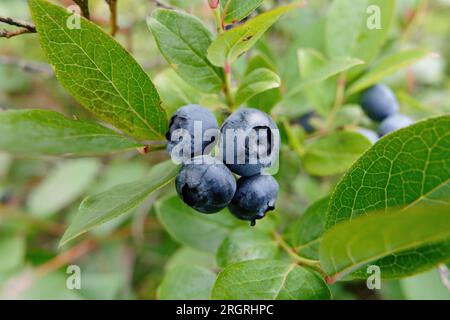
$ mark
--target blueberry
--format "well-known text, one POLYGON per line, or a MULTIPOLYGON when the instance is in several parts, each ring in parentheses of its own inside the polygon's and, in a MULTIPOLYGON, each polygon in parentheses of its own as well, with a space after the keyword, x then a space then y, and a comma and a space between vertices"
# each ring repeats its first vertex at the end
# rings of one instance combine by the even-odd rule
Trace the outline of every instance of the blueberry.
POLYGON ((220 134, 218 125, 215 116, 207 109, 198 105, 190 104, 178 109, 174 115, 170 118, 169 130, 166 135, 168 142, 167 149, 173 159, 178 158, 185 160, 189 160, 196 156, 209 154, 220 134))
POLYGON ((379 139, 379 135, 375 132, 371 130, 363 128, 359 128, 361 129, 358 129, 358 133, 359 133, 364 136, 373 144, 375 144, 379 139))
POLYGON ((313 111, 303 115, 296 121, 295 122, 299 124, 304 130, 307 133, 312 133, 316 131, 316 129, 313 123, 314 118, 317 118, 317 114, 313 111))
POLYGON ((251 176, 259 174, 266 168, 270 167, 276 161, 280 145, 280 138, 278 129, 276 125, 269 115, 257 109, 245 108, 241 108, 230 116, 224 123, 221 128, 221 137, 220 148, 222 161, 229 167, 231 171, 241 176, 251 176))
POLYGON ((176 179, 176 188, 179 195, 186 204, 200 212, 205 213, 213 213, 218 212, 228 206, 234 196, 236 189, 236 182, 234 177, 228 168, 218 160, 209 156, 195 157, 190 163, 185 163, 176 179))
POLYGON ((390 133, 409 126, 413 124, 414 122, 411 118, 405 115, 399 114, 395 114, 385 119, 380 125, 378 130, 380 135, 380 136, 384 136, 390 133))
POLYGON ((379 85, 373 86, 373 87, 364 92, 363 97, 362 95, 361 105, 366 114, 373 120, 380 122, 399 111, 399 104, 394 94, 390 88, 384 85, 379 85))
POLYGON ((237 189, 232 201, 229 206, 229 210, 233 215, 242 220, 251 221, 251 226, 255 225, 256 220, 264 218, 267 212, 275 209, 275 204, 278 196, 279 186, 276 180, 271 175, 258 175, 250 177, 243 177, 238 180, 237 185, 237 189))

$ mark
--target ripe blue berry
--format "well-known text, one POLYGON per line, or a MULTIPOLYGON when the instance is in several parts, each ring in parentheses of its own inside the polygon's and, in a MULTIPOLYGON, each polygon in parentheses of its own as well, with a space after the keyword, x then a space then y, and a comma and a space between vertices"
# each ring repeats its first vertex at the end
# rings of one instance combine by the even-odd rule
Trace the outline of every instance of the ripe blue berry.
POLYGON ((216 159, 209 156, 195 157, 191 162, 184 164, 179 174, 176 179, 176 189, 179 195, 186 204, 200 212, 205 213, 216 213, 228 206, 234 195, 236 190, 236 182, 234 177, 228 168, 222 163, 216 159))
POLYGON ((395 114, 387 118, 380 124, 379 128, 379 132, 380 136, 384 136, 390 133, 409 126, 413 124, 414 122, 411 118, 405 115, 399 114, 395 114))
POLYGON ((251 221, 251 226, 255 225, 256 220, 264 218, 267 212, 275 209, 275 204, 278 196, 279 186, 276 180, 272 176, 266 175, 257 175, 250 177, 243 177, 238 180, 237 185, 237 189, 232 201, 229 206, 229 210, 233 215, 242 220, 251 221))
POLYGON ((189 160, 193 157, 208 154, 211 150, 219 135, 219 128, 215 116, 207 109, 198 105, 194 105, 190 104, 178 109, 174 115, 170 118, 169 130, 166 135, 168 141, 167 150, 174 157, 181 158, 184 160, 189 160), (186 150, 191 151, 184 154, 181 150, 186 146, 186 150), (187 137, 181 137, 180 133, 185 133, 187 137), (206 132, 215 134, 216 135, 205 134, 206 132), (173 149, 177 147, 176 151, 173 149))
POLYGON ((271 166, 277 160, 280 143, 280 138, 278 129, 275 123, 268 114, 256 109, 246 108, 241 108, 230 116, 224 123, 221 128, 221 137, 220 148, 222 161, 229 167, 231 171, 241 176, 253 176, 261 173, 263 169, 271 166))
POLYGON ((380 122, 399 111, 399 104, 394 94, 390 88, 384 85, 380 84, 366 90, 362 96, 361 105, 366 114, 373 120, 380 122))
POLYGON ((358 132, 364 136, 373 144, 375 144, 379 139, 379 135, 375 132, 371 130, 363 128, 359 128, 361 129, 358 129, 358 132))
POLYGON ((315 127, 313 122, 315 117, 316 118, 317 118, 317 114, 313 111, 305 114, 299 118, 296 122, 303 128, 306 133, 312 133, 316 131, 316 127, 315 127))

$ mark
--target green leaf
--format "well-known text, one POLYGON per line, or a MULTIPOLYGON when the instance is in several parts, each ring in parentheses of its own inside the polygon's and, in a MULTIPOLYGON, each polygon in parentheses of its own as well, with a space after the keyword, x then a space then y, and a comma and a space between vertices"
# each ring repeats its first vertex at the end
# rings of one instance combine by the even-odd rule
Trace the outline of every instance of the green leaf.
POLYGON ((233 23, 242 20, 248 16, 257 8, 262 4, 264 0, 224 0, 220 1, 221 7, 223 14, 223 21, 226 23, 233 23))
POLYGON ((13 110, 0 112, 0 149, 12 153, 29 155, 33 154, 46 155, 62 155, 73 154, 80 155, 99 154, 122 150, 133 149, 141 145, 97 123, 91 121, 71 120, 56 112, 48 110, 32 110, 13 110))
POLYGON ((229 233, 233 229, 237 226, 237 221, 230 213, 225 210, 219 213, 207 215, 199 213, 185 204, 176 196, 172 196, 161 200, 156 203, 156 209, 159 220, 172 237, 179 242, 196 249, 213 253, 215 253, 220 244, 229 233))
POLYGON ((213 288, 212 295, 212 299, 223 300, 297 300, 328 299, 332 298, 328 287, 320 276, 316 273, 300 266, 283 261, 271 260, 252 260, 230 265, 220 273, 213 288))
POLYGON ((158 299, 163 300, 208 300, 210 296, 210 293, 216 279, 216 274, 208 269, 197 266, 191 266, 186 265, 175 267, 166 273, 162 282, 158 288, 157 293, 158 299))
POLYGON ((308 173, 318 176, 328 176, 344 172, 372 145, 368 139, 356 132, 347 131, 349 132, 339 132, 326 136, 318 138, 308 145, 306 146, 303 161, 303 166, 308 173))
POLYGON ((364 64, 364 61, 355 58, 347 57, 341 57, 326 61, 322 64, 316 67, 313 65, 311 69, 307 70, 302 66, 302 62, 304 62, 304 56, 309 49, 300 49, 298 52, 299 56, 300 68, 303 81, 298 85, 297 89, 293 89, 293 91, 301 91, 301 89, 320 83, 354 67, 359 65, 364 64))
MULTIPOLYGON (((336 87, 336 79, 333 78, 323 79, 321 83, 312 83, 308 86, 309 79, 313 76, 320 80, 320 73, 319 77, 315 76, 316 71, 326 67, 327 62, 321 53, 312 49, 302 49, 298 51, 298 64, 300 75, 300 85, 287 94, 284 98, 285 101, 297 96, 300 93, 306 96, 310 104, 322 115, 327 115, 331 109, 332 106, 335 99, 336 87)), ((294 99, 294 104, 298 104, 298 99, 294 99)))
POLYGON ((410 50, 393 54, 382 59, 365 74, 350 86, 346 94, 349 96, 365 89, 379 82, 385 78, 410 65, 424 58, 429 55, 429 51, 421 49, 412 49, 410 50))
MULTIPOLYGON (((423 121, 409 127, 402 129, 383 138, 359 159, 337 185, 332 195, 327 215, 327 229, 339 223, 378 209, 385 209, 391 207, 408 206, 412 207, 418 204, 429 204, 450 203, 450 159, 449 155, 450 135, 448 129, 450 125, 450 116, 443 116, 423 121)), ((446 256, 450 254, 450 241, 442 244, 428 245, 414 251, 386 257, 376 262, 382 269, 383 277, 399 277, 411 274, 427 265, 432 265, 446 256)))
MULTIPOLYGON (((278 87, 258 94, 254 96, 248 100, 247 105, 261 110, 267 113, 270 113, 272 108, 281 100, 282 94, 280 87, 278 87)), ((270 70, 276 73, 277 69, 269 58, 268 58, 263 54, 261 53, 254 56, 248 61, 247 66, 245 73, 246 76, 255 70, 261 68, 265 68, 270 70)))
POLYGON ((224 66, 227 62, 231 64, 241 55, 249 50, 276 21, 284 14, 289 11, 299 7, 301 3, 295 3, 279 7, 271 11, 266 12, 257 16, 249 20, 244 24, 234 28, 218 36, 212 43, 208 49, 208 58, 215 66, 224 66))
POLYGON ((271 234, 258 229, 243 227, 232 231, 222 243, 219 248, 217 254, 217 262, 219 267, 223 268, 228 265, 243 261, 261 259, 275 259, 278 253, 278 244, 271 235, 271 234))
POLYGON ((178 167, 174 165, 170 160, 157 165, 151 169, 147 177, 139 181, 116 186, 102 193, 92 196, 87 197, 80 205, 79 211, 74 220, 64 234, 59 245, 61 246, 73 239, 97 226, 105 223, 119 216, 128 212, 138 206, 150 194, 166 185, 173 180, 178 172, 178 167))
POLYGON ((212 40, 212 36, 210 32, 199 19, 189 14, 177 11, 164 9, 158 9, 153 12, 152 16, 148 21, 148 25, 154 36, 160 50, 164 57, 181 78, 194 87, 205 92, 216 92, 221 89, 223 82, 223 70, 214 66, 207 60, 207 50, 210 45, 212 40))
POLYGON ((27 208, 31 214, 43 218, 51 216, 75 201, 86 192, 97 176, 100 170, 101 166, 100 162, 95 159, 78 159, 74 160, 69 160, 59 163, 55 169, 48 173, 47 177, 34 189, 29 196, 27 203, 27 208))
POLYGON ((243 104, 248 100, 258 94, 271 89, 280 87, 281 81, 280 77, 275 73, 268 69, 262 68, 254 70, 245 77, 243 81, 236 94, 236 105, 239 106, 243 104))
POLYGON ((216 261, 215 260, 215 256, 208 252, 201 251, 187 247, 181 247, 170 257, 165 266, 165 270, 170 270, 176 267, 185 266, 196 266, 205 268, 211 270, 217 269, 216 261))
POLYGON ((163 105, 169 115, 173 114, 179 108, 188 104, 199 104, 200 102, 205 96, 204 94, 187 83, 181 78, 178 75, 173 69, 166 69, 155 77, 154 81, 163 101, 163 105))
POLYGON ((72 13, 61 7, 52 4, 44 0, 30 0, 31 11, 40 39, 42 47, 60 82, 82 105, 104 121, 108 122, 129 135, 139 139, 163 139, 167 128, 167 120, 165 111, 160 107, 160 98, 153 84, 145 72, 124 48, 99 27, 84 18, 80 18, 80 28, 68 28, 68 21, 73 20, 72 13))
MULTIPOLYGON (((364 16, 366 27, 362 29, 352 50, 351 55, 364 61, 368 64, 372 62, 377 57, 386 41, 394 24, 396 11, 396 0, 369 0, 365 15, 364 16)), ((358 74, 363 70, 365 66, 361 66, 351 70, 349 78, 354 78, 354 75, 358 74)))
MULTIPOLYGON (((320 247, 320 260, 322 268, 331 278, 332 282, 341 279, 352 272, 373 261, 377 265, 376 260, 388 255, 412 249, 450 239, 450 206, 430 206, 414 207, 405 211, 396 209, 374 213, 342 223, 329 230, 323 235, 320 247)), ((450 251, 446 258, 450 257, 450 251)))
POLYGON ((288 228, 286 236, 288 241, 295 249, 299 254, 301 256, 311 259, 318 260, 319 253, 318 255, 321 237, 325 229, 326 217, 329 200, 328 197, 317 201, 310 206, 308 208, 296 222, 288 228))
POLYGON ((333 57, 352 56, 352 50, 359 36, 366 27, 366 21, 368 17, 366 14, 369 2, 368 0, 360 0, 356 1, 350 0, 334 0, 328 13, 328 18, 326 28, 326 47, 328 57, 333 57))
POLYGON ((0 235, 0 274, 10 271, 14 270, 20 267, 23 262, 25 256, 26 246, 25 238, 19 235, 10 235, 5 233, 0 235))

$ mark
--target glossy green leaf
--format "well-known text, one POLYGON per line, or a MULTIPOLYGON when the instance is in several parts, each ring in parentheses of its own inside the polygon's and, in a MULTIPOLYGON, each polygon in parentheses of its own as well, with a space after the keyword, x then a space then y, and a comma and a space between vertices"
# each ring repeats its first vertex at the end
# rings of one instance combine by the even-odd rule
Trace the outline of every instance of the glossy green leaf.
POLYGON ((139 65, 124 48, 99 27, 84 18, 80 18, 80 28, 73 27, 67 22, 73 20, 72 13, 64 8, 52 4, 44 0, 33 0, 29 2, 31 11, 40 39, 42 47, 60 82, 82 105, 104 121, 108 122, 129 135, 139 139, 154 140, 163 139, 167 128, 167 120, 165 111, 160 107, 160 98, 153 84, 147 75, 139 65))
POLYGON ((349 87, 346 95, 351 95, 367 88, 379 82, 385 78, 410 65, 424 58, 429 55, 429 51, 421 49, 413 49, 391 55, 386 57, 381 60, 374 66, 365 74, 349 87))
POLYGON ((231 23, 235 22, 240 21, 251 14, 252 12, 262 4, 264 0, 223 0, 219 2, 222 10, 223 20, 226 23, 231 23))
POLYGON ((230 213, 225 210, 219 213, 207 215, 200 213, 189 207, 180 200, 178 196, 173 196, 161 200, 157 202, 156 207, 158 218, 161 223, 173 238, 179 242, 186 245, 199 250, 215 253, 217 249, 229 232, 237 226, 237 221, 230 213))
POLYGON ((301 256, 311 259, 318 260, 319 247, 322 234, 325 230, 326 216, 329 202, 329 198, 327 197, 316 202, 311 205, 294 224, 289 227, 285 236, 286 236, 287 240, 291 245, 299 254, 301 256))
POLYGON ((0 149, 14 154, 35 155, 33 154, 48 155, 61 155, 74 154, 79 155, 96 154, 100 154, 135 148, 140 146, 138 143, 99 124, 91 121, 71 120, 56 112, 48 110, 15 110, 0 112, 0 149))
POLYGON ((173 180, 178 172, 178 167, 174 165, 170 160, 157 165, 151 169, 147 177, 141 180, 116 186, 102 193, 92 196, 87 197, 81 204, 77 215, 74 220, 64 234, 59 245, 63 245, 82 234, 121 215, 126 213, 133 209, 143 202, 148 195, 166 185, 173 180))
POLYGON ((257 16, 249 20, 244 24, 234 28, 218 36, 212 43, 208 49, 208 58, 215 66, 224 66, 226 62, 233 63, 236 59, 255 45, 256 43, 269 28, 284 14, 289 11, 299 7, 301 3, 295 2, 295 3, 279 7, 271 11, 266 12, 257 16))
POLYGON ((202 267, 186 265, 175 267, 167 272, 164 277, 162 282, 158 288, 157 295, 158 299, 165 300, 205 300, 209 299, 211 290, 216 279, 216 275, 214 272, 202 267))
POLYGON ((314 272, 300 266, 283 261, 271 260, 252 260, 231 265, 224 269, 219 275, 214 285, 211 298, 221 300, 297 300, 330 299, 331 295, 329 289, 321 276, 314 272))
POLYGON ((177 11, 164 9, 157 9, 152 13, 152 17, 148 21, 148 25, 153 34, 161 52, 170 65, 178 74, 183 79, 192 86, 206 92, 216 92, 221 89, 223 82, 223 70, 214 66, 207 60, 207 50, 210 45, 212 40, 212 36, 210 32, 199 19, 189 14, 177 11))
MULTIPOLYGON (((323 270, 331 277, 331 281, 336 281, 367 264, 373 261, 377 265, 376 260, 388 255, 420 247, 429 244, 437 243, 441 241, 450 240, 450 206, 422 206, 410 208, 406 210, 394 209, 379 213, 374 213, 339 224, 326 232, 322 238, 320 248, 320 260, 323 270)), ((447 260, 450 256, 450 252, 448 252, 447 260)))
MULTIPOLYGON (((383 138, 361 157, 352 167, 335 188, 331 198, 327 216, 327 228, 371 211, 392 207, 407 206, 411 207, 420 204, 431 204, 450 203, 450 159, 449 154, 450 136, 449 132, 450 122, 450 116, 442 116, 420 122, 407 128, 402 129, 383 138)), ((434 265, 450 254, 450 241, 440 244, 427 245, 409 252, 407 251, 380 259, 377 263, 382 269, 382 276, 388 278, 399 277, 412 274, 416 271, 434 265)), ((361 273, 357 277, 364 277, 361 273)))
POLYGON ((278 245, 277 243, 271 234, 258 229, 243 227, 232 231, 225 239, 220 246, 217 253, 217 262, 219 267, 223 268, 228 265, 243 261, 261 259, 275 259, 278 253, 278 245))
POLYGON ((368 139, 358 133, 349 131, 347 132, 339 132, 326 136, 318 138, 311 143, 307 145, 303 159, 303 166, 308 173, 318 176, 328 176, 344 172, 372 145, 368 139))
POLYGON ((27 208, 31 214, 44 218, 55 214, 60 210, 66 207, 75 201, 80 197, 83 196, 95 179, 99 172, 101 165, 99 161, 95 159, 77 159, 75 160, 67 160, 58 164, 55 169, 48 173, 47 177, 34 189, 29 196, 27 203, 27 208))
POLYGON ((240 106, 246 102, 246 101, 260 93, 274 88, 278 88, 281 84, 281 80, 279 76, 271 70, 263 68, 259 68, 254 70, 245 77, 241 85, 236 93, 236 105, 240 106))

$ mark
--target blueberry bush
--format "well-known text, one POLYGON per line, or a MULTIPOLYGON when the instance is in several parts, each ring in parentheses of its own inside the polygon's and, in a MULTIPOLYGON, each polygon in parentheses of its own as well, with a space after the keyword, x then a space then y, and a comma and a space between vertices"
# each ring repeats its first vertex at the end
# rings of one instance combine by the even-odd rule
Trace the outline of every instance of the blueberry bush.
POLYGON ((251 0, 139 1, 105 0, 3 1, 0 7, 0 79, 0 299, 368 299, 450 299, 450 71, 450 3, 446 0, 323 0, 315 1, 251 0), (228 138, 226 130, 240 131, 244 144, 230 160, 224 156, 239 138, 228 138), (250 155, 264 145, 271 158, 250 163, 250 155), (187 132, 188 142, 178 136, 179 130, 187 132), (196 122, 202 123, 198 142, 196 122), (173 155, 183 147, 182 158, 173 155), (205 138, 208 129, 217 133, 205 138), (246 161, 235 163, 239 155, 246 161))

